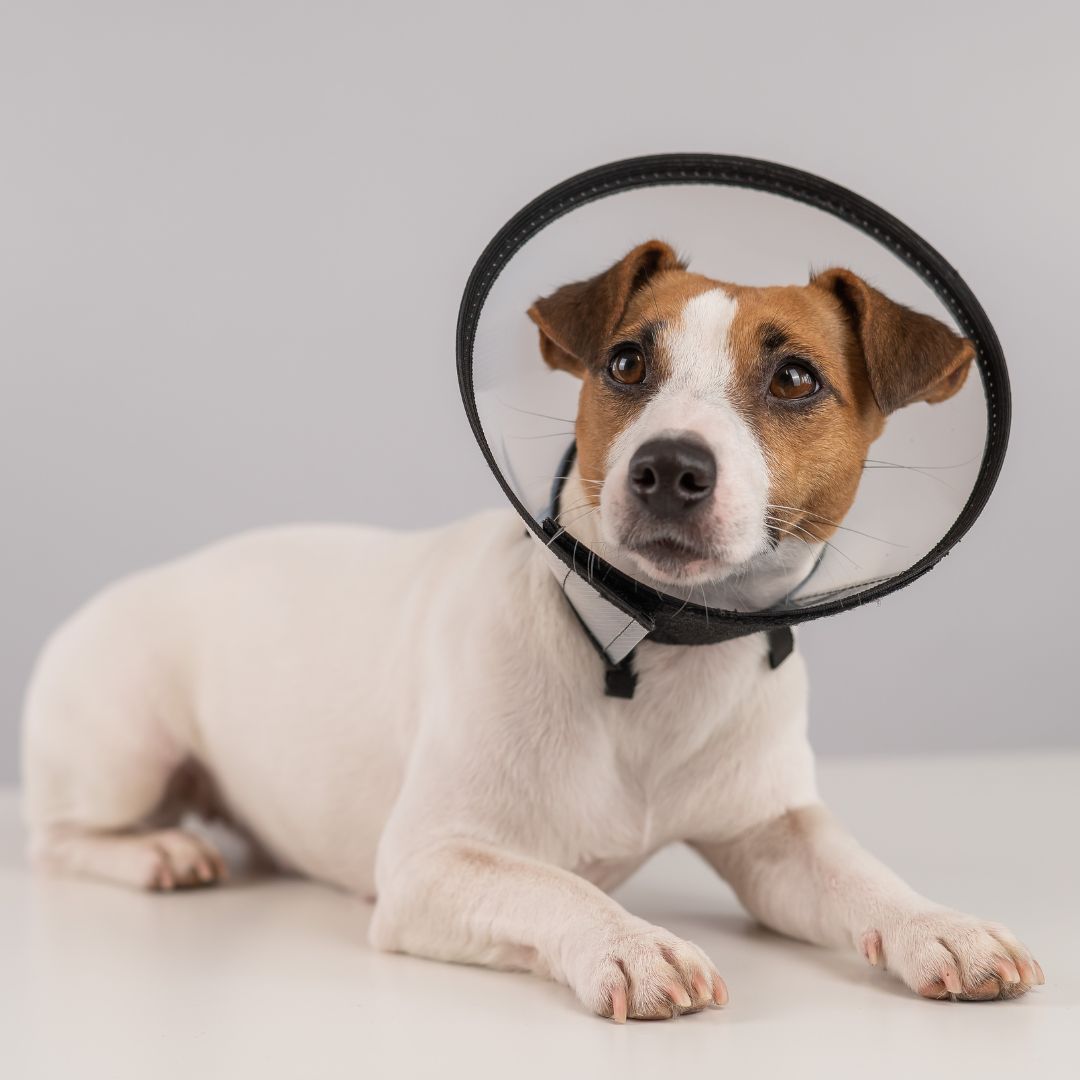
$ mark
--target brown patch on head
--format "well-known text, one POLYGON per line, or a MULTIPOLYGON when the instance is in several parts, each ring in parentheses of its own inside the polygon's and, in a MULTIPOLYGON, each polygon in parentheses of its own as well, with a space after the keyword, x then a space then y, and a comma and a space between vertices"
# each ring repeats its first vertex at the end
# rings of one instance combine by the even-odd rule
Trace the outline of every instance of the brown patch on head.
MULTIPOLYGON (((564 286, 550 296, 537 300, 527 313, 539 328, 541 353, 551 367, 570 372, 583 380, 576 423, 577 458, 583 478, 601 482, 605 477, 607 454, 614 439, 638 413, 666 375, 664 363, 654 344, 663 325, 675 319, 688 298, 716 285, 708 279, 687 272, 671 247, 655 239, 636 247, 611 268, 593 278, 564 286), (635 345, 648 358, 648 385, 625 393, 606 374, 613 350, 620 345, 635 345)), ((599 500, 599 486, 590 484, 589 498, 599 500)))
POLYGON ((594 364, 621 320, 631 300, 651 279, 661 272, 683 267, 670 246, 658 240, 652 240, 638 246, 607 270, 587 280, 564 285, 550 296, 538 299, 527 312, 539 329, 541 352, 546 362, 554 368, 565 370, 580 377, 594 364))
POLYGON ((940 402, 961 388, 975 352, 970 344, 939 321, 896 304, 849 271, 834 269, 815 276, 807 287, 730 288, 738 303, 729 346, 739 374, 734 383, 742 391, 741 409, 757 433, 770 464, 770 513, 780 529, 806 539, 825 539, 833 533, 854 500, 868 448, 882 432, 887 414, 914 401, 940 402), (820 377, 821 391, 805 401, 784 402, 759 393, 773 372, 788 362, 804 363, 820 377))
POLYGON ((867 448, 884 427, 884 417, 877 408, 852 331, 840 308, 819 291, 797 286, 734 289, 738 308, 730 332, 729 349, 737 371, 732 387, 738 395, 736 403, 757 435, 769 465, 771 518, 778 531, 809 541, 826 538, 850 507, 860 479, 867 448), (769 398, 768 385, 774 371, 789 360, 802 360, 819 375, 824 389, 807 401, 786 402, 769 398))

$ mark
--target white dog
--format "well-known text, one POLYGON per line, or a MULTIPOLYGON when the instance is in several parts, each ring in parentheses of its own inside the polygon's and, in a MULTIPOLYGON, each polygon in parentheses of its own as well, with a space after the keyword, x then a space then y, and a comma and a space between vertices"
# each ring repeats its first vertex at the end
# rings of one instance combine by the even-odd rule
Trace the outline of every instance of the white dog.
MULTIPOLYGON (((926 997, 1009 998, 1044 980, 1038 964, 1008 930, 925 900, 857 845, 819 803, 806 731, 806 672, 797 653, 771 671, 762 635, 709 646, 679 647, 644 642, 636 652, 637 691, 631 701, 603 696, 603 668, 538 547, 509 509, 433 531, 403 534, 348 527, 293 528, 244 536, 114 585, 71 619, 47 644, 28 693, 25 746, 26 810, 37 863, 153 890, 218 881, 225 865, 205 841, 177 826, 185 809, 224 816, 246 831, 281 865, 377 899, 370 937, 377 948, 534 972, 567 983, 587 1007, 607 1017, 664 1018, 728 1000, 724 981, 702 949, 630 914, 607 894, 658 849, 677 840, 693 844, 764 924, 804 940, 856 949, 926 997)), ((599 277, 564 287, 530 309, 547 363, 582 377, 576 464, 561 505, 590 509, 570 530, 643 577, 669 587, 797 577, 851 505, 867 450, 891 411, 914 401, 940 401, 960 388, 974 350, 939 322, 894 304, 847 270, 829 270, 802 287, 747 288, 688 273, 664 243, 644 243, 599 277)))

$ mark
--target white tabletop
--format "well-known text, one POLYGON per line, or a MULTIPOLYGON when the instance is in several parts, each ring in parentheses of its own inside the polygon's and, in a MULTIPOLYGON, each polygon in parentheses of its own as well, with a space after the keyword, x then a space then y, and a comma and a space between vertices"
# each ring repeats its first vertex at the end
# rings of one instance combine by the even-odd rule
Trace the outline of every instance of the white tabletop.
POLYGON ((24 868, 16 792, 0 792, 0 1074, 13 1080, 53 1077, 75 1080, 373 1077, 684 1077, 931 1077, 1080 1077, 1080 840, 1080 756, 1063 753, 1006 757, 827 761, 821 767, 822 792, 863 841, 917 887, 940 901, 1008 923, 1030 946, 1045 968, 1048 984, 1016 1002, 970 1004, 923 1001, 858 958, 791 942, 754 926, 726 887, 686 848, 665 850, 617 894, 630 910, 697 942, 712 955, 731 990, 730 1006, 664 1023, 613 1024, 588 1014, 566 989, 535 978, 376 954, 366 945, 367 905, 317 884, 286 880, 251 881, 182 894, 144 895, 90 882, 37 879, 24 868))

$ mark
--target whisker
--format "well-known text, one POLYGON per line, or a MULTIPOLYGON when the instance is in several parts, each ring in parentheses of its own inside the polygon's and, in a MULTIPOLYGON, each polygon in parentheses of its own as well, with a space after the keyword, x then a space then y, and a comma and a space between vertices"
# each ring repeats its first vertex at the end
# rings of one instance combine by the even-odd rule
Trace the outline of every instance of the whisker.
MULTIPOLYGON (((931 480, 950 490, 955 490, 954 486, 948 483, 940 477, 936 476, 922 468, 895 463, 872 459, 866 459, 862 467, 863 471, 870 471, 880 469, 909 471, 922 475, 931 480)), ((958 466, 940 467, 943 468, 960 467, 958 466)))
POLYGON ((794 533, 780 525, 775 525, 777 532, 784 536, 797 540, 803 543, 811 554, 814 554, 813 547, 805 538, 794 533))
POLYGON ((511 404, 500 397, 495 398, 505 407, 519 413, 552 420, 573 425, 577 422, 573 419, 564 418, 521 408, 511 404))
MULTIPOLYGON (((559 523, 560 526, 547 542, 545 546, 549 547, 560 537, 567 531, 569 524, 573 524, 572 521, 567 523, 559 523)), ((580 509, 589 503, 587 499, 586 501, 574 507, 559 511, 557 518, 560 518, 576 509, 580 509)), ((597 505, 592 512, 601 509, 597 505)), ((587 513, 581 517, 589 516, 587 513)), ((574 520, 582 520, 580 518, 574 520)))
MULTIPOLYGON (((547 542, 545 546, 549 547, 561 536, 567 532, 568 526, 572 522, 561 526, 551 537, 547 542)), ((596 513, 600 508, 596 506, 593 510, 583 515, 574 521, 582 520, 591 513, 596 513)), ((576 545, 575 550, 576 553, 576 545)))
POLYGON ((522 483, 522 487, 530 491, 537 487, 543 490, 549 490, 552 480, 560 480, 565 482, 577 479, 583 484, 591 485, 598 490, 604 486, 605 481, 588 479, 581 477, 544 474, 533 476, 520 476, 519 479, 522 483))
POLYGON ((582 483, 586 483, 601 486, 606 482, 602 480, 594 480, 580 476, 574 477, 569 475, 563 476, 546 477, 548 479, 557 479, 567 481, 574 479, 578 480, 582 483))
MULTIPOLYGON (((862 566, 844 552, 832 542, 819 538, 795 522, 783 521, 774 518, 774 523, 778 523, 791 528, 798 529, 803 532, 812 539, 814 543, 821 543, 833 550, 847 560, 853 566, 857 569, 862 570, 862 566)), ((765 515, 768 520, 770 515, 765 515)))
POLYGON ((518 441, 540 439, 557 437, 566 438, 573 434, 573 430, 533 435, 515 435, 507 434, 504 438, 518 441))
MULTIPOLYGON (((585 512, 580 514, 571 521, 563 523, 566 527, 584 520, 592 514, 598 512, 599 507, 593 507, 585 512)), ((572 509, 579 510, 584 509, 584 506, 579 506, 572 509)), ((563 513, 566 513, 572 512, 568 510, 563 513)))
POLYGON ((559 510, 555 517, 556 521, 565 515, 585 508, 593 505, 592 499, 585 499, 571 506, 559 510))
POLYGON ((692 588, 678 610, 674 613, 677 617, 687 606, 690 602, 692 594, 692 588))
POLYGON ((767 508, 790 511, 806 515, 821 523, 842 531, 848 532, 892 546, 905 549, 908 545, 888 540, 850 527, 844 526, 802 508, 777 504, 768 503, 767 508))
MULTIPOLYGON (((577 553, 581 543, 580 538, 574 536, 574 545, 572 558, 575 566, 577 562, 577 553)), ((567 524, 573 524, 583 520, 599 510, 599 507, 594 507, 593 509, 581 515, 572 522, 567 524)), ((591 569, 587 564, 587 580, 591 581, 591 569)), ((590 554, 590 560, 594 554, 591 549, 588 549, 590 554)))
MULTIPOLYGON (((574 479, 580 480, 583 485, 590 485, 584 488, 584 492, 597 499, 601 496, 605 482, 570 476, 554 476, 546 475, 542 477, 530 478, 518 477, 520 490, 526 494, 530 500, 541 495, 550 495, 553 480, 568 481, 574 479)), ((545 509, 548 503, 545 499, 545 509)), ((565 490, 561 494, 565 495, 565 490)))
POLYGON ((965 467, 980 459, 980 455, 975 455, 962 462, 949 465, 923 465, 919 466, 905 465, 880 459, 864 459, 864 464, 870 464, 913 469, 920 471, 938 471, 951 470, 965 467))

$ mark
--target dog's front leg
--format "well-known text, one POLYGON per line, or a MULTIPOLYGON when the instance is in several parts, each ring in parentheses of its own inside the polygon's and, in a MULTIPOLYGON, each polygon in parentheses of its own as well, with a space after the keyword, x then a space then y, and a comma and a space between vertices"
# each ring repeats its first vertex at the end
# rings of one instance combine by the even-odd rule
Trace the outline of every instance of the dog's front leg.
POLYGON ((1044 980, 1041 968, 1022 944, 1003 926, 950 910, 921 897, 892 872, 862 849, 821 805, 796 809, 725 842, 693 844, 731 885, 748 910, 767 926, 796 938, 833 946, 855 946, 872 965, 884 964, 920 995, 937 998, 952 996, 974 1000, 1015 997, 1044 980))
POLYGON ((404 857, 380 855, 379 890, 370 937, 374 947, 446 960, 533 971, 568 984, 588 1008, 621 1022, 628 1017, 665 1018, 727 1001, 726 987, 713 965, 698 947, 633 916, 602 891, 575 873, 477 841, 457 839, 416 846, 404 857))

